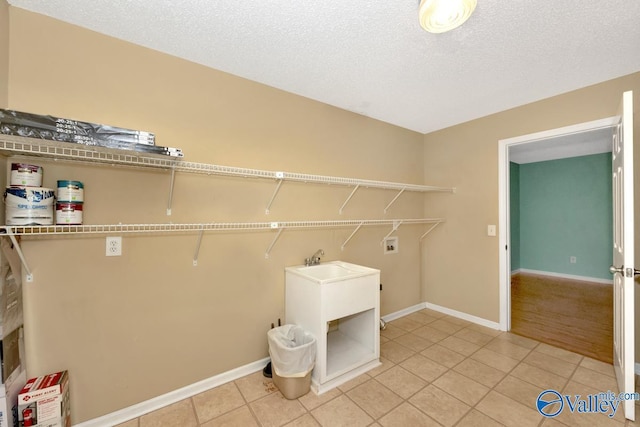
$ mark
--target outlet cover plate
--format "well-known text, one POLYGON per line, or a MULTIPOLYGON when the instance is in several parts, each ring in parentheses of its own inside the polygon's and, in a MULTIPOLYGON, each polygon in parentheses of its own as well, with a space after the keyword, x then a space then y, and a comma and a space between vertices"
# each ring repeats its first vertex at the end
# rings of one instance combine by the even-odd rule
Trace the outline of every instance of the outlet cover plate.
POLYGON ((106 239, 106 256, 122 256, 122 237, 118 236, 107 236, 106 239))

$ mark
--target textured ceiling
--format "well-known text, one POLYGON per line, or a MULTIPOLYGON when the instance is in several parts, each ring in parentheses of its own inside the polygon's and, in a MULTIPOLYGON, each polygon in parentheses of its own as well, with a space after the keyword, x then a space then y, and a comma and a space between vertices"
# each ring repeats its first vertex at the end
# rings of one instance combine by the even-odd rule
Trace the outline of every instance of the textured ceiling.
POLYGON ((269 1, 245 0, 7 0, 11 5, 39 13, 274 87, 422 133, 426 133, 640 70, 640 0, 478 0, 476 11, 464 26, 446 34, 428 34, 419 27, 417 16, 418 0, 325 0, 269 1))

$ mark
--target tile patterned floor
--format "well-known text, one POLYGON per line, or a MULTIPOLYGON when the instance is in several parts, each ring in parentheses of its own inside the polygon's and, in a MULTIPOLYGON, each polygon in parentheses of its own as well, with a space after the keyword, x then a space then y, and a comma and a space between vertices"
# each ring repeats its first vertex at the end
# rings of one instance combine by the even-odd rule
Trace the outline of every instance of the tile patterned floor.
MULTIPOLYGON (((271 381, 258 372, 184 400, 120 425, 117 427, 211 427, 224 426, 289 427, 325 426, 329 427, 390 426, 545 426, 629 426, 640 425, 625 420, 620 409, 612 419, 602 414, 577 414, 565 409, 555 418, 544 419, 534 407, 539 392, 551 388, 563 394, 586 395, 618 390, 611 365, 513 334, 497 331, 429 310, 423 310, 388 323, 381 335, 381 366, 347 383, 320 396, 310 393, 296 400, 286 400, 271 381)), ((636 405, 637 414, 640 419, 640 405, 636 405)))

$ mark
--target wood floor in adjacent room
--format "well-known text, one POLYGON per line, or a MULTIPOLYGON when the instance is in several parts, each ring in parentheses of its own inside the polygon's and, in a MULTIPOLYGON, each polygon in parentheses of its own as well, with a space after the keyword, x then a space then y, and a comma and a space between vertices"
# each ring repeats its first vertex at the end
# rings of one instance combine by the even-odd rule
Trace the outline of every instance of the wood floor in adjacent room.
POLYGON ((530 274, 518 273, 512 276, 511 293, 511 332, 590 357, 608 363, 613 363, 613 285, 530 274))

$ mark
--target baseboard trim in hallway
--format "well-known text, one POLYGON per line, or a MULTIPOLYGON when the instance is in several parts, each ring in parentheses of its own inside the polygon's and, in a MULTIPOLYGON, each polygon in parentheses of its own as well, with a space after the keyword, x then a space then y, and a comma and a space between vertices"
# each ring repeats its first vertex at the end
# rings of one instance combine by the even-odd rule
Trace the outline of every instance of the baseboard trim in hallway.
POLYGON ((512 276, 518 273, 532 274, 545 276, 552 277, 562 278, 581 281, 598 283, 607 284, 613 284, 613 279, 605 279, 586 276, 575 275, 560 273, 528 269, 519 269, 511 272, 512 276))

